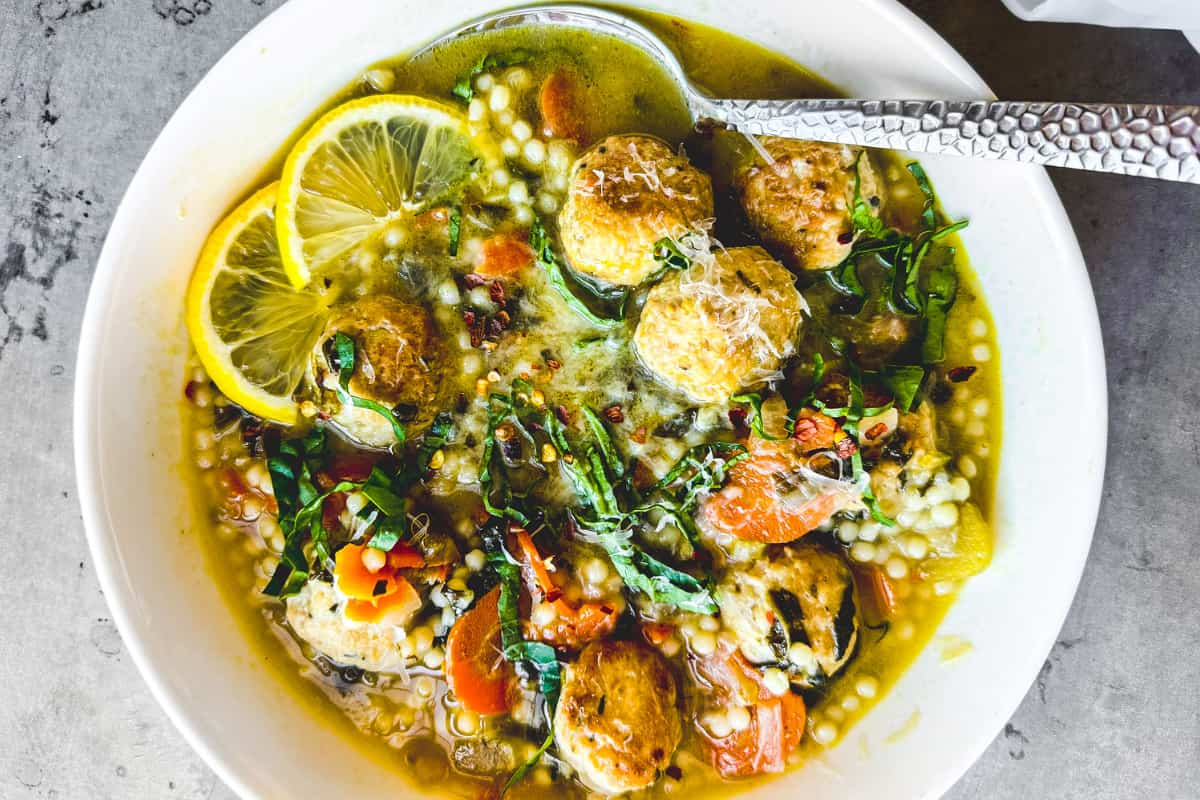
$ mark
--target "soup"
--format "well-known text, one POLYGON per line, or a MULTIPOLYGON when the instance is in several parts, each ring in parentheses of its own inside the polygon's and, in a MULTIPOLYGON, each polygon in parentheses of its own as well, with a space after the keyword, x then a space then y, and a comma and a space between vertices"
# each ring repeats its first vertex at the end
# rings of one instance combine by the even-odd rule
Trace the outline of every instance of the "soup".
MULTIPOLYGON (((253 640, 322 724, 339 725, 423 787, 454 797, 731 793, 837 743, 884 693, 928 640, 964 582, 987 566, 992 548, 987 519, 998 448, 999 380, 991 320, 956 233, 965 223, 945 219, 923 170, 883 152, 693 129, 675 87, 643 54, 605 36, 546 26, 478 33, 415 58, 375 65, 313 120, 208 240, 189 286, 188 323, 195 349, 186 379, 198 499, 211 530, 211 570, 253 640)), ((697 81, 718 95, 832 95, 831 89, 795 65, 734 37, 678 20, 649 17, 697 81)))

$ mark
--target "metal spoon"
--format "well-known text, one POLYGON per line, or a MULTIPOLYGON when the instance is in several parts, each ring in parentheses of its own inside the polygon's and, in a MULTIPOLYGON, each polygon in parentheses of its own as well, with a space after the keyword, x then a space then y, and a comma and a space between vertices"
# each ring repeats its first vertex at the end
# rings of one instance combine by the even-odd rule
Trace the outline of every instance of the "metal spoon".
POLYGON ((580 5, 544 5, 507 10, 476 20, 442 37, 418 52, 424 53, 455 38, 485 31, 532 24, 575 27, 613 36, 643 50, 656 59, 678 84, 695 125, 714 126, 752 135, 766 135, 918 152, 1007 160, 1200 184, 1200 106, 1169 106, 1145 104, 1096 104, 1057 102, 825 99, 716 99, 703 94, 689 80, 671 49, 650 30, 617 12, 580 5))

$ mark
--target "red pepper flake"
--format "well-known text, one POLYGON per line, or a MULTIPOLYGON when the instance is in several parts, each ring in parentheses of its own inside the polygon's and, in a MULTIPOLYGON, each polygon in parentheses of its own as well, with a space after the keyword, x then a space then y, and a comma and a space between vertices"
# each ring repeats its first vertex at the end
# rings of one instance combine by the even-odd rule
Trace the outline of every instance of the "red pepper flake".
POLYGON ((463 312, 463 319, 470 336, 470 342, 472 347, 480 347, 484 339, 486 320, 482 319, 473 309, 468 309, 463 312))
POLYGON ((607 605, 601 605, 600 608, 601 612, 606 615, 610 615, 614 612, 613 608, 607 605))
POLYGON ((619 424, 624 422, 625 418, 622 408, 619 404, 615 404, 603 409, 602 414, 608 421, 614 424, 619 424))
POLYGON ((557 359, 551 358, 547 358, 546 363, 547 367, 552 370, 557 370, 561 368, 562 364, 557 359))
POLYGON ((491 282, 488 290, 489 298, 498 305, 503 306, 506 302, 506 295, 504 285, 498 280, 491 282))
POLYGON ((569 412, 564 405, 559 405, 555 407, 555 413, 560 422, 565 425, 571 425, 571 417, 569 412))
POLYGON ((638 444, 644 444, 647 440, 648 432, 644 425, 636 429, 630 436, 631 440, 638 444))
POLYGON ((676 781, 681 780, 683 775, 681 768, 677 765, 672 764, 665 769, 665 773, 671 778, 676 781))
POLYGON ((186 385, 184 391, 185 397, 190 401, 194 401, 195 394, 197 390, 202 384, 195 381, 189 381, 186 385))
POLYGON ((488 282, 488 278, 477 273, 469 273, 464 276, 464 283, 467 289, 473 289, 484 285, 488 282))
POLYGON ((950 381, 956 383, 964 382, 971 378, 977 370, 977 366, 972 365, 953 367, 948 371, 947 376, 950 381))
POLYGON ((838 440, 834 445, 834 450, 838 457, 843 459, 850 458, 858 449, 857 445, 850 437, 846 436, 838 440))
POLYGON ((553 603, 562 598, 563 594, 561 590, 556 589, 546 593, 545 598, 545 602, 553 603))
POLYGON ((839 235, 837 240, 839 244, 845 245, 851 243, 853 239, 853 232, 847 231, 839 235))
POLYGON ((866 438, 873 441, 884 434, 888 429, 887 425, 882 422, 878 422, 868 430, 865 433, 866 438))
POLYGON ((748 410, 743 407, 731 408, 728 414, 729 419, 735 430, 739 433, 749 431, 746 422, 748 415, 748 410))

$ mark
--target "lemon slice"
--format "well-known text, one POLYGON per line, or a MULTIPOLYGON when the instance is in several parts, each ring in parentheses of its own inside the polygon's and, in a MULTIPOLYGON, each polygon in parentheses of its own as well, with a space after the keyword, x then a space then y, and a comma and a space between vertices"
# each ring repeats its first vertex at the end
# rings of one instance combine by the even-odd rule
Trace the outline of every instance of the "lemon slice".
POLYGON ((274 208, 279 191, 277 182, 255 193, 222 221, 209 236, 191 278, 187 299, 187 325, 197 354, 217 387, 231 400, 254 415, 283 424, 295 424, 298 414, 292 395, 305 374, 309 356, 323 328, 331 300, 315 292, 294 289, 284 269, 277 244, 274 208))
POLYGON ((293 286, 307 286, 313 273, 338 262, 341 258, 380 239, 394 221, 417 214, 450 198, 464 183, 498 161, 494 144, 472 132, 465 117, 452 107, 414 96, 378 95, 349 102, 328 112, 298 141, 285 162, 279 192, 277 228, 283 262, 293 286))

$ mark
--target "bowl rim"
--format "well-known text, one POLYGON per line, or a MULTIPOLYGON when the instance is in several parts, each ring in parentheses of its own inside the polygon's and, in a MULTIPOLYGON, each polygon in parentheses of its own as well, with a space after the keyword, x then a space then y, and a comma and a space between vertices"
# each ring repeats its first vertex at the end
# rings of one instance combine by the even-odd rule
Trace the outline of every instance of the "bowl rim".
MULTIPOLYGON (((259 797, 257 790, 223 758, 217 747, 202 735, 187 701, 169 686, 158 665, 150 658, 132 620, 130 598, 134 588, 115 547, 117 533, 105 504, 105 479, 99 467, 97 424, 92 391, 97 384, 102 329, 121 267, 117 252, 125 230, 133 223, 128 199, 136 193, 162 152, 185 107, 207 90, 215 72, 228 57, 254 47, 265 31, 288 24, 293 17, 322 13, 321 0, 291 0, 262 19, 217 60, 172 114, 141 161, 119 203, 93 272, 80 331, 73 397, 73 436, 76 483, 89 550, 105 599, 128 652, 155 700, 178 730, 214 773, 240 797, 259 797)), ((1045 169, 1037 168, 1029 175, 1030 198, 1047 213, 1046 226, 1059 252, 1070 257, 1060 266, 1071 291, 1082 292, 1091 303, 1084 303, 1089 329, 1078 331, 1089 363, 1082 379, 1092 394, 1102 426, 1096 448, 1099 464, 1094 478, 1080 493, 1087 500, 1089 535, 1077 558, 1062 574, 1062 586, 1070 586, 1069 598, 1075 598, 1091 546, 1103 490, 1107 444, 1108 404, 1106 370, 1100 324, 1087 268, 1070 220, 1045 169)), ((927 23, 897 0, 859 0, 866 14, 877 16, 918 38, 943 71, 977 90, 981 97, 995 98, 989 87, 963 57, 927 23)), ((958 758, 925 793, 926 797, 941 797, 978 759, 997 735, 1001 723, 976 726, 972 740, 957 749, 958 758)), ((1028 650, 1037 655, 1021 684, 1031 686, 1041 662, 1050 651, 1074 602, 1066 602, 1052 614, 1055 624, 1028 650)), ((1011 717, 1025 697, 1015 693, 1003 703, 1005 720, 1011 717)), ((638 7, 638 0, 627 0, 627 6, 638 7)))

